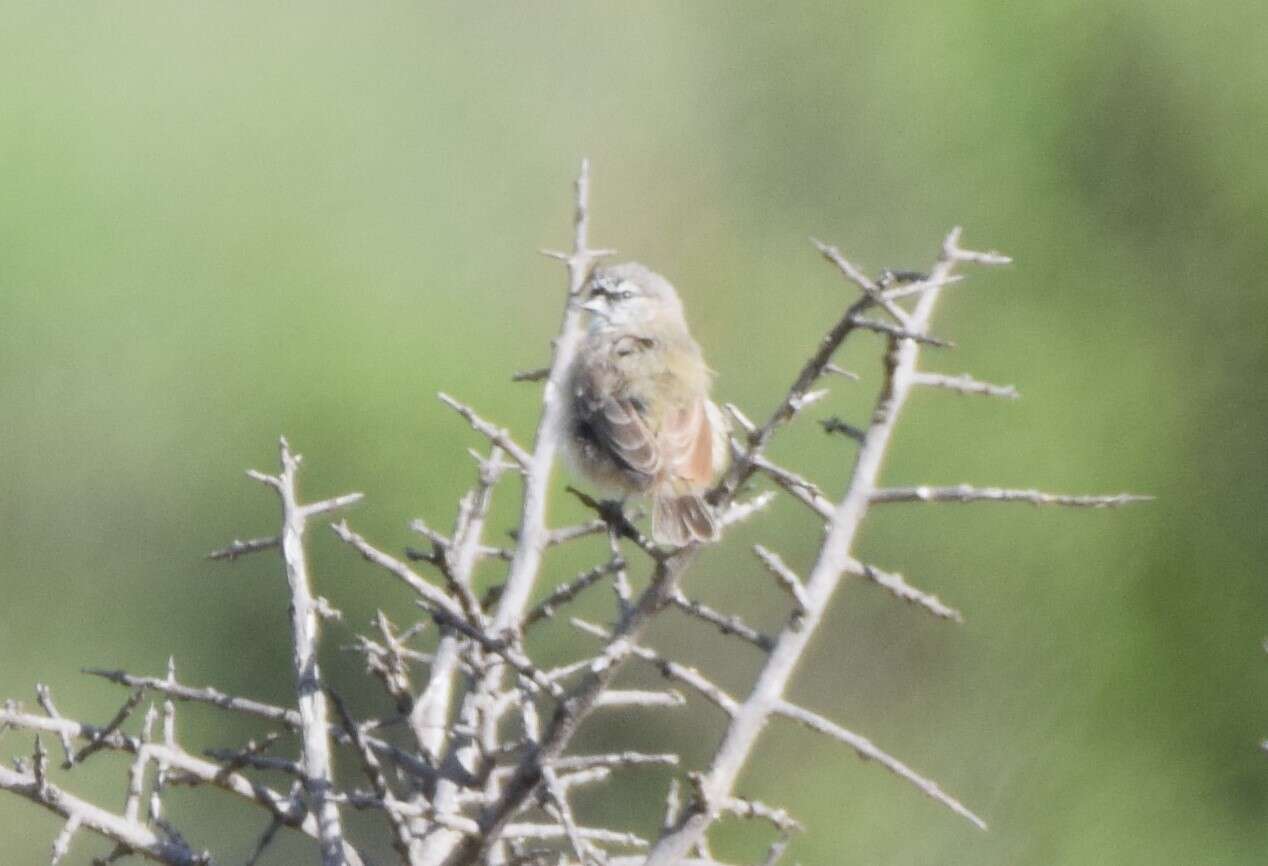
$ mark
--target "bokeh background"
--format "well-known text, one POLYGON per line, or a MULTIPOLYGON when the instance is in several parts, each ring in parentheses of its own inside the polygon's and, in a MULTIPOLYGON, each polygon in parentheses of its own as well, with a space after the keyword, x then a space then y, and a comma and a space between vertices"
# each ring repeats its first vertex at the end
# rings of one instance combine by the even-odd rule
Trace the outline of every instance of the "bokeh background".
MULTIPOLYGON (((851 294, 806 238, 834 241, 865 267, 926 267, 949 226, 965 225, 965 244, 1008 251, 1017 261, 948 290, 937 324, 960 348, 926 357, 928 367, 1018 385, 1015 404, 921 392, 906 412, 883 476, 891 483, 975 483, 1157 495, 1154 504, 1115 512, 1040 511, 1024 506, 889 506, 868 520, 861 552, 963 609, 965 626, 937 622, 861 584, 845 587, 793 692, 930 774, 992 823, 983 835, 877 768, 812 735, 775 723, 741 788, 790 809, 808 825, 786 861, 808 864, 1259 864, 1268 852, 1268 676, 1265 567, 1268 194, 1262 135, 1268 92, 1261 3, 1056 2, 1021 3, 249 4, 0 3, 0 694, 33 702, 33 682, 49 682, 63 710, 104 722, 124 694, 78 673, 87 664, 159 673, 173 652, 182 678, 283 702, 289 683, 283 579, 270 555, 219 566, 201 556, 232 538, 271 533, 277 504, 241 470, 274 467, 279 432, 305 454, 310 495, 365 490, 351 524, 389 550, 410 542, 409 517, 445 526, 474 469, 464 450, 478 441, 433 395, 444 388, 530 438, 538 390, 507 377, 543 362, 559 316, 564 277, 537 249, 569 242, 572 181, 582 154, 594 159, 593 239, 657 267, 679 285, 724 397, 762 416, 851 294)), ((804 571, 818 535, 795 505, 782 503, 704 560, 687 584, 691 593, 771 626, 784 605, 746 550, 763 540, 804 571)), ((346 613, 330 634, 327 668, 366 713, 383 709, 341 647, 378 607, 407 620, 409 597, 318 529, 313 546, 319 589, 346 613)), ((660 742, 705 761, 722 728, 706 707, 671 715, 605 719, 579 747, 660 742)), ((192 839, 241 862, 267 820, 209 791, 173 794, 171 807, 192 839)), ((741 691, 759 660, 668 615, 651 638, 741 691)), ((808 420, 777 443, 776 457, 839 491, 853 451, 808 420)), ((58 822, 28 803, 0 796, 0 849, 7 864, 43 863, 58 822)), ((880 342, 864 336, 841 359, 863 375, 810 414, 863 420, 878 381, 880 342)), ((584 808, 650 832, 667 776, 645 772, 584 808)), ((252 728, 188 707, 178 717, 192 746, 242 743, 252 728)), ((765 847, 765 828, 724 822, 712 836, 719 858, 751 863, 765 847)), ((73 789, 122 807, 122 764, 107 756, 69 780, 73 789)), ((288 839, 266 863, 312 862, 307 843, 288 839)), ((559 479, 553 513, 561 523, 580 516, 559 479)), ((515 491, 507 485, 493 531, 514 525, 515 491)), ((584 563, 579 556, 551 559, 547 579, 559 580, 584 563)), ((67 862, 84 864, 107 849, 82 837, 67 862)), ((579 642, 561 630, 543 648, 563 659, 579 642)), ((13 732, 0 743, 7 757, 31 746, 13 732)), ((585 609, 602 618, 608 599, 598 590, 585 609)))

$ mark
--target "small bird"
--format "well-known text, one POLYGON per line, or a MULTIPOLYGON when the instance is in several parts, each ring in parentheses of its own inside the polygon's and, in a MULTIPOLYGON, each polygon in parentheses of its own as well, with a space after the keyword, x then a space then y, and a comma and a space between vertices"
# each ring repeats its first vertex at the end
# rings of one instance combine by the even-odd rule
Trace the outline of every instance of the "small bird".
POLYGON ((567 436, 573 466, 600 486, 650 498, 652 506, 652 535, 655 542, 675 546, 716 539, 719 530, 711 510, 702 495, 728 461, 727 428, 721 412, 708 397, 712 375, 688 329, 681 300, 668 280, 639 263, 629 263, 597 268, 586 285, 582 307, 588 314, 587 330, 569 373, 567 436))

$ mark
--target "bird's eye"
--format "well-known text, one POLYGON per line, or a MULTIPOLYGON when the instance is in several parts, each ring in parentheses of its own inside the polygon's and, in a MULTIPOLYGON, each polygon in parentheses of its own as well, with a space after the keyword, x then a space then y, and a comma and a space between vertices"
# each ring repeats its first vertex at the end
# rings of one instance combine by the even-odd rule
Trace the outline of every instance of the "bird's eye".
POLYGON ((624 290, 618 293, 618 298, 622 300, 630 300, 633 296, 633 292, 629 290, 624 290))

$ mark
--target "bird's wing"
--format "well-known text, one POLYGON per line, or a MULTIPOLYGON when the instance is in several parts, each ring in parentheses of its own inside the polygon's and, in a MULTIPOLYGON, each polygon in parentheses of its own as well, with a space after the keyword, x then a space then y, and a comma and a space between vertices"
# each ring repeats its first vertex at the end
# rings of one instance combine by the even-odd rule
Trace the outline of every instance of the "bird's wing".
POLYGON ((697 490, 711 483, 713 472, 713 431, 704 399, 698 399, 689 406, 678 409, 670 413, 660 433, 661 450, 673 482, 690 490, 697 490))
POLYGON ((654 477, 660 473, 664 464, 656 438, 643 413, 643 407, 636 401, 618 398, 610 398, 603 401, 602 409, 598 416, 600 422, 596 427, 601 439, 619 461, 639 473, 654 477))
POLYGON ((652 478, 661 472, 663 464, 656 436, 645 414, 647 408, 638 401, 622 394, 621 377, 608 363, 582 365, 575 383, 577 406, 579 414, 597 444, 620 464, 637 473, 652 478))
POLYGON ((666 407, 663 403, 654 407, 628 391, 628 382, 624 374, 600 354, 593 363, 582 363, 575 384, 579 412, 598 445, 606 450, 618 463, 647 478, 649 482, 668 483, 681 492, 694 492, 708 485, 713 476, 713 432, 705 397, 699 396, 686 405, 666 407))

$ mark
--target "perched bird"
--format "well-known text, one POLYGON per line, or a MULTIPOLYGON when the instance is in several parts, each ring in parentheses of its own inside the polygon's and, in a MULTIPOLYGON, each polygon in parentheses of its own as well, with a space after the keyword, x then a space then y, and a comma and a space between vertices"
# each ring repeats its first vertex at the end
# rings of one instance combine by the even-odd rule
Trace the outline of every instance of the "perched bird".
POLYGON ((569 373, 567 436, 573 466, 596 483, 621 493, 647 496, 652 504, 652 535, 656 542, 675 546, 717 538, 717 522, 702 495, 727 462, 727 430, 722 414, 708 398, 712 375, 688 329, 680 299, 669 281, 639 263, 627 263, 595 269, 585 290, 583 307, 587 312, 587 329, 569 373))

